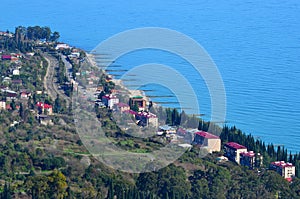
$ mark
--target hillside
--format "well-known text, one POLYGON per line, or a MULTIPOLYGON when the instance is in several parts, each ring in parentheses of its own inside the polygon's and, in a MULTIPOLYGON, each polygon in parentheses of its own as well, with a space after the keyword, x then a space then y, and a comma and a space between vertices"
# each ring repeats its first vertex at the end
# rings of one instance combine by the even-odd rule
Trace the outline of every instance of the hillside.
MULTIPOLYGON (((268 169, 270 161, 279 160, 290 161, 299 168, 299 155, 288 155, 286 149, 279 148, 275 149, 273 145, 266 145, 260 140, 255 140, 251 135, 247 135, 234 127, 217 127, 221 133, 222 146, 227 142, 237 142, 244 145, 251 150, 262 153, 265 163, 259 168, 251 169, 238 165, 231 161, 220 162, 216 159, 222 155, 224 151, 208 154, 205 158, 200 158, 202 148, 194 147, 169 166, 153 172, 136 174, 123 172, 110 168, 94 158, 84 146, 76 130, 75 122, 72 111, 72 96, 76 94, 75 85, 72 81, 84 67, 92 67, 86 55, 82 50, 74 48, 57 48, 58 32, 42 35, 32 33, 49 30, 45 28, 31 28, 32 35, 27 35, 20 31, 24 29, 19 27, 15 33, 1 34, 0 39, 0 49, 2 58, 0 62, 1 102, 6 103, 0 109, 0 172, 1 198, 141 198, 256 198, 300 198, 300 188, 299 171, 291 183, 284 179, 277 173, 268 169)), ((147 139, 137 138, 126 134, 111 119, 112 111, 100 105, 93 104, 97 116, 108 136, 115 144, 125 150, 141 153, 146 153, 164 146, 171 140, 157 136, 147 139)), ((153 110, 160 118, 165 117, 166 123, 172 125, 181 125, 176 122, 183 114, 170 109, 153 110)), ((103 87, 100 98, 118 88, 113 82, 107 80, 107 75, 99 72, 99 79, 92 80, 98 85, 103 87)), ((200 121, 187 115, 186 124, 196 123, 199 129, 207 132, 209 123, 200 121)), ((78 77, 79 87, 81 82, 86 80, 78 77)), ((129 108, 139 109, 135 105, 129 108)))

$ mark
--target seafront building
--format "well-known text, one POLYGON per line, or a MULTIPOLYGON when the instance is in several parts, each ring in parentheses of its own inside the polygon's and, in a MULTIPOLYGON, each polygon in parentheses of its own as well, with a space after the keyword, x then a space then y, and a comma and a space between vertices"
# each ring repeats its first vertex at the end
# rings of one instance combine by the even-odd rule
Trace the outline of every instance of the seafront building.
POLYGON ((290 181, 292 181, 292 179, 295 175, 295 166, 290 163, 286 163, 283 161, 276 161, 271 163, 269 168, 272 170, 276 171, 278 173, 287 180, 290 181))
POLYGON ((102 97, 102 103, 110 109, 111 109, 115 106, 114 105, 119 103, 119 100, 116 96, 112 95, 108 95, 108 94, 102 97))
POLYGON ((134 107, 135 104, 137 104, 139 109, 139 111, 145 111, 146 109, 146 99, 145 99, 141 96, 133 96, 135 97, 131 97, 129 101, 129 103, 130 107, 134 107))
POLYGON ((247 148, 244 146, 234 142, 229 142, 224 145, 225 152, 225 156, 228 157, 229 160, 234 161, 238 164, 240 164, 240 154, 244 152, 247 152, 247 148))
POLYGON ((240 153, 240 163, 242 166, 246 166, 250 168, 251 169, 253 169, 255 166, 255 156, 256 154, 252 151, 248 151, 250 152, 244 152, 240 153))
POLYGON ((206 148, 209 153, 216 152, 222 151, 221 150, 221 141, 220 137, 204 131, 200 131, 198 130, 195 134, 193 142, 194 145, 198 145, 204 148, 206 148))
POLYGON ((136 119, 139 120, 141 126, 151 126, 157 128, 158 126, 158 118, 155 114, 148 112, 140 112, 136 114, 136 119))

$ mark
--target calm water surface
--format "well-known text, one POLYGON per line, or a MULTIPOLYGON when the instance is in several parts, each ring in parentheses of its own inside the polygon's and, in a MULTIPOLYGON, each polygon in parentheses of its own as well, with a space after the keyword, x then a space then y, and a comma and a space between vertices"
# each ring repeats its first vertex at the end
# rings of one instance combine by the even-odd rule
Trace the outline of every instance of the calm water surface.
MULTIPOLYGON (((61 40, 88 51, 93 49, 99 42, 114 34, 128 29, 149 26, 170 28, 181 32, 195 39, 205 48, 217 65, 223 78, 227 94, 227 121, 248 133, 255 135, 268 142, 283 144, 293 151, 300 151, 300 86, 299 82, 300 72, 300 2, 296 0, 282 1, 273 0, 265 1, 252 0, 244 1, 234 0, 230 1, 157 1, 112 1, 114 2, 96 0, 82 1, 77 0, 73 1, 24 1, 17 0, 5 2, 5 9, 1 8, 0 29, 5 30, 12 30, 19 25, 27 26, 32 25, 50 26, 54 30, 60 31, 61 40)), ((128 68, 141 64, 152 62, 170 65, 189 77, 199 97, 201 111, 209 118, 210 112, 210 101, 208 92, 204 82, 201 77, 195 76, 186 62, 180 58, 170 54, 156 51, 148 52, 135 52, 120 58, 117 63, 128 68)))

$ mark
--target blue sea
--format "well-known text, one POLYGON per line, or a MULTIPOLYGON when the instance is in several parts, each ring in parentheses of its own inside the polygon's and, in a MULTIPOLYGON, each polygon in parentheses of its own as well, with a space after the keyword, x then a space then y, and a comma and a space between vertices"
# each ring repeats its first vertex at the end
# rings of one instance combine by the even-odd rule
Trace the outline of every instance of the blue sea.
MULTIPOLYGON (((216 1, 199 0, 195 1, 160 1, 156 0, 150 1, 102 1, 97 0, 81 1, 77 0, 69 1, 39 1, 35 0, 29 1, 14 0, 5 2, 2 6, 0 18, 0 30, 9 30, 13 31, 16 26, 31 26, 35 25, 48 26, 54 31, 60 32, 60 40, 88 51, 92 50, 102 41, 115 34, 129 29, 147 27, 160 27, 172 29, 185 34, 200 43, 214 61, 218 68, 223 79, 227 98, 227 104, 226 119, 229 125, 234 125, 246 132, 269 143, 281 144, 294 152, 300 151, 300 42, 300 0, 270 0, 266 1, 254 0, 242 1, 238 0, 216 1)), ((193 76, 185 60, 165 52, 150 50, 146 52, 134 52, 117 59, 115 63, 129 69, 133 66, 153 62, 171 65, 183 74, 188 77, 195 90, 198 97, 201 111, 207 120, 210 116, 210 97, 203 79, 193 76)), ((158 89, 150 95, 160 95, 166 91, 158 89)), ((155 99, 161 101, 164 99, 155 99)))

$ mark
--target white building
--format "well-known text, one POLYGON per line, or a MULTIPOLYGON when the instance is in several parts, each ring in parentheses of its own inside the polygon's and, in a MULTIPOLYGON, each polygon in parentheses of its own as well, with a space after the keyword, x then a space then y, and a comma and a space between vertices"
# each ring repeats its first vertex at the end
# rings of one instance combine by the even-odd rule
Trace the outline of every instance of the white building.
POLYGON ((161 136, 164 132, 166 135, 171 134, 176 134, 176 129, 168 125, 162 125, 164 126, 159 126, 159 130, 158 134, 161 134, 161 136))
POLYGON ((225 152, 225 156, 229 158, 230 160, 234 161, 239 164, 240 164, 240 154, 244 152, 247 152, 247 148, 244 146, 234 142, 229 142, 224 145, 225 152))
POLYGON ((289 181, 293 180, 292 179, 295 175, 295 166, 294 166, 290 163, 286 163, 283 161, 275 161, 277 162, 272 162, 270 165, 270 169, 273 170, 274 170, 278 173, 283 177, 289 181))
POLYGON ((62 44, 57 44, 57 46, 55 48, 56 50, 61 49, 68 49, 71 47, 67 44, 61 43, 62 44))
POLYGON ((18 76, 16 75, 20 75, 20 73, 19 69, 14 69, 13 71, 13 75, 18 76))
POLYGON ((0 110, 5 110, 6 108, 6 102, 4 101, 0 101, 0 110))
POLYGON ((158 119, 156 115, 152 113, 148 112, 140 112, 136 115, 136 119, 140 120, 141 121, 143 125, 148 126, 152 126, 156 128, 158 127, 158 119))
POLYGON ((114 105, 119 103, 119 99, 115 96, 111 95, 106 95, 102 97, 102 102, 110 109, 111 109, 115 106, 114 105))

